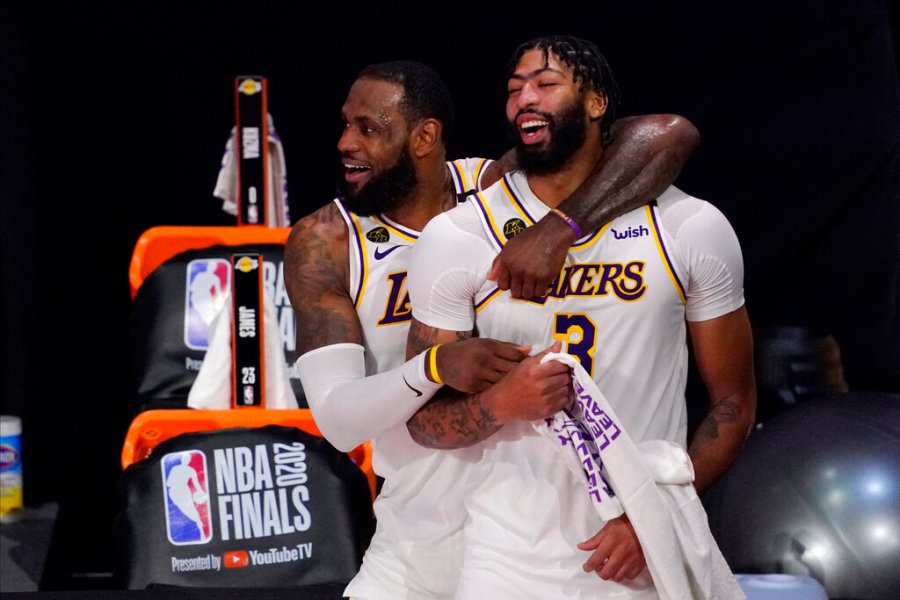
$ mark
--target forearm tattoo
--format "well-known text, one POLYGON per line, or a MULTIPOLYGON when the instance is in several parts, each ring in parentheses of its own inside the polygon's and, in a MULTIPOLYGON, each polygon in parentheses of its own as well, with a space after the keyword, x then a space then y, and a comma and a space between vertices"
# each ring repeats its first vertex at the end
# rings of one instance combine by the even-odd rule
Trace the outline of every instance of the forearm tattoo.
POLYGON ((739 405, 736 401, 730 400, 724 400, 713 405, 701 424, 697 431, 697 441, 718 439, 720 436, 720 425, 735 423, 739 421, 740 415, 739 405))
MULTIPOLYGON (((483 394, 467 395, 445 386, 408 421, 408 430, 415 441, 425 447, 444 449, 460 448, 470 446, 488 437, 501 427, 496 418, 484 401, 483 394)), ((414 356, 435 345, 450 332, 425 325, 413 318, 409 330, 407 346, 407 357, 414 356)), ((455 341, 461 341, 476 336, 476 331, 455 331, 455 341)), ((451 363, 442 367, 451 376, 452 370, 463 367, 451 363)))
POLYGON ((488 437, 500 428, 494 415, 482 401, 482 394, 465 395, 445 387, 436 394, 434 398, 414 415, 408 423, 408 428, 414 440, 421 445, 432 448, 447 449, 468 447, 488 437))
MULTIPOLYGON (((437 344, 441 330, 430 326, 425 325, 413 318, 410 325, 407 342, 408 354, 409 357, 414 356, 437 344)), ((455 342, 473 337, 473 332, 456 331, 455 334, 455 342)))

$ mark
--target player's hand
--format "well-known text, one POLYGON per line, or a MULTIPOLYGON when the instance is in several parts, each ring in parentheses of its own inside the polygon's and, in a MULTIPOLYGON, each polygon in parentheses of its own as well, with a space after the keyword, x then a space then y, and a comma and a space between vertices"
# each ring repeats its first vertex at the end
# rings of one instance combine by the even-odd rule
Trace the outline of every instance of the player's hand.
POLYGON ((501 290, 509 290, 513 298, 545 297, 549 286, 560 273, 570 246, 575 240, 575 235, 565 222, 554 215, 548 214, 534 225, 509 240, 495 259, 487 278, 495 282, 501 290))
POLYGON ((471 394, 483 391, 498 381, 529 355, 530 346, 521 346, 486 338, 470 338, 439 346, 437 350, 437 366, 440 377, 445 384, 459 391, 471 394))
POLYGON ((623 515, 607 522, 605 526, 596 534, 589 539, 577 545, 580 550, 593 551, 583 566, 585 572, 595 572, 600 578, 617 582, 633 579, 639 575, 646 566, 646 561, 636 533, 627 516, 623 515))
POLYGON ((500 424, 514 419, 527 420, 535 420, 549 417, 568 405, 573 394, 570 369, 567 365, 555 360, 541 364, 541 360, 547 352, 559 352, 560 342, 555 342, 550 348, 534 356, 528 357, 515 367, 497 384, 485 392, 493 414, 500 424))

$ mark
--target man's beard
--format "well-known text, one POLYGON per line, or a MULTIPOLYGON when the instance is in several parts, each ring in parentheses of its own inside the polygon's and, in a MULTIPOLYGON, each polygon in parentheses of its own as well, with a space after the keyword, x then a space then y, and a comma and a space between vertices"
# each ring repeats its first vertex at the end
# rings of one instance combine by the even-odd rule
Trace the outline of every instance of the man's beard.
POLYGON ((361 216, 369 216, 382 213, 389 212, 401 206, 407 201, 410 194, 418 183, 418 178, 407 144, 401 151, 395 164, 378 175, 373 177, 357 192, 351 191, 343 177, 339 181, 339 192, 345 205, 352 211, 361 216))
POLYGON ((514 121, 509 124, 515 144, 518 165, 525 173, 539 175, 555 172, 583 145, 586 138, 587 128, 585 124, 586 116, 586 110, 582 102, 576 101, 572 106, 565 109, 556 115, 551 115, 537 112, 552 124, 547 127, 552 127, 550 141, 541 148, 529 146, 522 141, 519 130, 514 121))

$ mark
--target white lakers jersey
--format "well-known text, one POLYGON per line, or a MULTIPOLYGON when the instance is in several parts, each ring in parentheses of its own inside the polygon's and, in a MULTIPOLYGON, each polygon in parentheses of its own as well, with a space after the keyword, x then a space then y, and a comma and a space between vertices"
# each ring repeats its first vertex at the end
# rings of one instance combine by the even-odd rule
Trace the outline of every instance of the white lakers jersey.
MULTIPOLYGON (((404 362, 408 328, 411 317, 407 284, 407 252, 418 239, 419 233, 394 222, 383 216, 362 217, 349 211, 336 199, 336 203, 349 228, 350 290, 363 332, 363 344, 366 350, 367 374, 376 373, 396 367, 404 362)), ((473 196, 478 189, 482 174, 491 161, 479 157, 447 161, 459 200, 473 196)))
MULTIPOLYGON (((465 516, 461 488, 457 485, 469 463, 456 459, 462 453, 434 451, 421 447, 411 439, 404 423, 373 440, 373 466, 376 473, 386 480, 374 506, 377 522, 377 530, 364 557, 362 568, 344 593, 363 598, 451 598, 455 589, 461 558, 461 529, 465 516)), ((407 281, 409 251, 417 241, 419 233, 380 215, 364 217, 348 211, 339 200, 335 201, 349 228, 350 291, 362 329, 367 375, 382 372, 404 364, 411 313, 407 281)), ((473 194, 490 160, 470 158, 448 162, 459 200, 473 194)))
MULTIPOLYGON (((669 244, 659 226, 658 207, 650 205, 628 213, 602 229, 577 241, 570 249, 567 263, 546 297, 520 301, 490 285, 482 287, 474 298, 477 325, 480 335, 532 345, 535 350, 543 350, 555 340, 561 340, 563 350, 577 358, 611 401, 631 436, 636 439, 663 439, 686 442, 686 410, 683 400, 688 357, 686 345, 684 271, 676 267, 666 250, 669 244)), ((492 243, 498 252, 508 238, 536 221, 547 209, 523 186, 516 186, 516 178, 508 178, 489 197, 479 196, 472 202, 492 243)))
MULTIPOLYGON (((523 174, 513 173, 459 208, 434 219, 426 228, 411 260, 413 312, 422 323, 448 330, 477 330, 479 335, 532 346, 536 353, 560 339, 564 351, 576 357, 593 377, 634 440, 664 439, 686 444, 687 421, 684 394, 687 372, 686 317, 701 321, 733 311, 743 304, 741 253, 729 224, 713 206, 671 187, 653 204, 630 212, 572 245, 564 268, 544 297, 518 301, 485 278, 493 258, 507 241, 545 215, 549 210, 531 191, 523 174), (458 250, 452 261, 440 259, 451 247, 458 250)), ((589 555, 575 548, 604 525, 585 495, 585 482, 576 478, 549 444, 528 422, 512 421, 483 443, 483 460, 472 471, 467 497, 466 558, 460 597, 475 597, 486 592, 535 598, 572 588, 572 598, 593 598, 599 593, 623 592, 623 587, 582 572, 580 566, 589 555)), ((636 597, 653 597, 648 576, 629 583, 636 597)))

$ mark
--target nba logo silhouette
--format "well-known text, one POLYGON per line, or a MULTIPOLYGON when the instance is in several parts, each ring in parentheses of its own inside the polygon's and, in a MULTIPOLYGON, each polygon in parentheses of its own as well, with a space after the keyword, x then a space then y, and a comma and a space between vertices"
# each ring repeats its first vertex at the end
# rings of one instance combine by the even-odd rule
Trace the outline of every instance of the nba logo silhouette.
POLYGON ((207 464, 205 454, 197 449, 166 454, 161 462, 168 540, 175 545, 203 544, 209 542, 212 536, 212 520, 208 489, 207 464))
POLYGON ((230 271, 230 263, 223 259, 198 259, 190 262, 187 267, 186 282, 185 330, 184 334, 187 347, 197 350, 208 350, 209 325, 225 306, 226 297, 231 288, 230 271))

